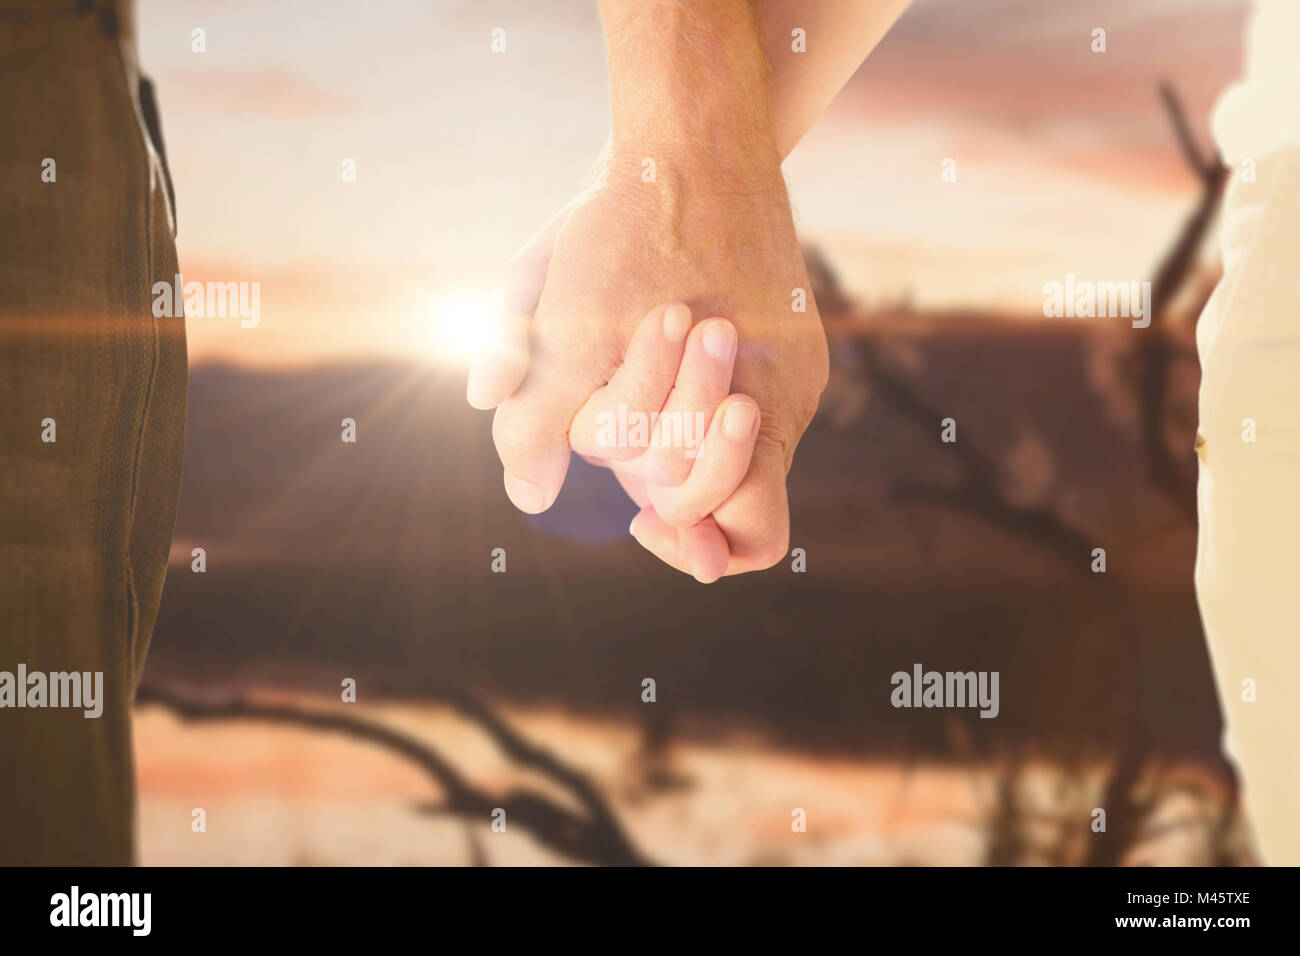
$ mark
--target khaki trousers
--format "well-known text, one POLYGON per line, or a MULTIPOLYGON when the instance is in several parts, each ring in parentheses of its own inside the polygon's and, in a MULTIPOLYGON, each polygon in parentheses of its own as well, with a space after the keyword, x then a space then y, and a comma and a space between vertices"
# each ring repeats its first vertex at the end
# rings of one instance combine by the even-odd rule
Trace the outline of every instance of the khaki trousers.
POLYGON ((0 708, 0 864, 126 864, 133 861, 135 799, 131 709, 161 594, 179 492, 184 440, 186 365, 183 319, 153 316, 151 284, 170 280, 177 270, 172 209, 151 90, 137 75, 126 4, 0 0, 0 672, 103 672, 102 716, 89 720, 81 708, 0 708))

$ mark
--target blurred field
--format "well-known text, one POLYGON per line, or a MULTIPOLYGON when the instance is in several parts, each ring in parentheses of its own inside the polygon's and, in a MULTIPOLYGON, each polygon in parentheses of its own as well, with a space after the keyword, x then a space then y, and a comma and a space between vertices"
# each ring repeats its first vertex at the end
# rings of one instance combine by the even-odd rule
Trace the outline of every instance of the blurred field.
MULTIPOLYGON (((989 316, 919 316, 832 314, 834 379, 791 473, 792 545, 807 550, 806 574, 785 565, 704 588, 655 562, 625 535, 632 510, 610 475, 576 461, 557 507, 533 520, 506 503, 485 417, 463 406, 460 376, 431 367, 390 363, 277 373, 202 366, 193 375, 186 481, 173 561, 145 684, 214 699, 247 691, 300 696, 319 709, 377 714, 435 747, 489 793, 503 793, 513 771, 442 705, 468 692, 566 763, 586 771, 639 850, 655 861, 817 863, 1131 862, 1144 854, 1169 863, 1241 858, 1233 831, 1234 788, 1218 751, 1219 720, 1190 580, 1196 529, 1174 499, 1149 485, 1124 326, 989 316), (1001 716, 891 708, 889 674, 918 662, 935 669, 1001 672, 1001 716), (990 467, 995 504, 962 496, 965 464, 909 401, 958 418, 960 445, 990 467), (1088 833, 1093 806, 1112 814, 1107 837, 1088 833), (337 702, 342 678, 358 679, 360 704, 337 702), (790 834, 791 808, 809 810, 810 833, 790 834), (1108 573, 1089 573, 1091 547, 1107 548, 1108 573), (341 418, 358 420, 358 444, 339 442, 341 418), (207 573, 189 572, 191 547, 207 549, 207 573), (491 549, 506 548, 508 573, 490 573, 491 549), (640 702, 641 678, 657 680, 658 702, 640 702)), ((414 814, 431 785, 373 747, 302 730, 244 722, 182 727, 157 708, 143 708, 139 731, 145 857, 159 861, 466 862, 473 832, 491 863, 554 860, 525 836, 491 834, 486 822, 414 814), (190 806, 226 822, 203 838, 188 832, 190 806)), ((1189 469, 1195 376, 1171 378, 1164 440, 1189 469)))
MULTIPOLYGON (((910 764, 799 753, 744 736, 672 746, 673 786, 651 783, 634 724, 585 721, 558 712, 510 710, 505 716, 586 770, 607 795, 632 839, 654 862, 678 865, 979 865, 1011 850, 1018 864, 1080 863, 1094 838, 1084 825, 1106 778, 1100 765, 1067 775, 1045 760, 1019 772, 1016 795, 1023 813, 1011 826, 998 826, 1000 768, 925 761, 910 764), (808 832, 790 832, 793 807, 808 811, 808 832)), ((305 731, 222 725, 186 729, 169 715, 148 708, 137 722, 141 785, 142 863, 156 865, 559 865, 570 862, 517 826, 495 834, 484 821, 468 822, 423 810, 439 793, 408 764, 369 747, 305 731), (191 810, 201 806, 207 813, 207 832, 190 832, 191 810)), ((1213 839, 1223 784, 1193 766, 1169 768, 1166 792, 1151 810, 1150 831, 1121 862, 1146 865, 1205 865, 1223 851, 1213 839)), ((527 779, 464 722, 436 707, 403 705, 364 709, 367 713, 425 738, 473 769, 486 785, 503 792, 527 779)))

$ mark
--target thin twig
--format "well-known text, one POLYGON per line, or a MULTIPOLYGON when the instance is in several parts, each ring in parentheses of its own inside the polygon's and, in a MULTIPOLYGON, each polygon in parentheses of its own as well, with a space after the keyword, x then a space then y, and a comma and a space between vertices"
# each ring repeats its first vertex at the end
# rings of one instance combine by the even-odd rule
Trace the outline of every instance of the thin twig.
POLYGON ((489 820, 496 806, 508 807, 509 821, 529 831, 542 844, 574 860, 609 865, 650 865, 631 845, 587 781, 549 755, 530 746, 480 704, 470 710, 510 755, 563 781, 569 787, 578 789, 591 816, 580 816, 532 789, 515 789, 499 799, 472 785, 453 765, 431 747, 409 735, 359 717, 285 705, 254 703, 238 696, 219 701, 204 701, 147 685, 137 692, 137 703, 164 706, 186 721, 237 720, 241 719, 286 724, 339 734, 379 745, 415 763, 445 792, 440 809, 469 819, 489 820))

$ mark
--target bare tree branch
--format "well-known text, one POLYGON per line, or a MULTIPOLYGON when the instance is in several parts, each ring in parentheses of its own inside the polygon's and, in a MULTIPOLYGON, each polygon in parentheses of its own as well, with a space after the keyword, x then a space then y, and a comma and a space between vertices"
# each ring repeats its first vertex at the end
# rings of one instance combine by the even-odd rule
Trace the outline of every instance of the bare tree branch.
POLYGON ((1217 154, 1211 160, 1204 157, 1192 134, 1185 112, 1175 91, 1168 82, 1160 84, 1159 93, 1168 111, 1177 138, 1187 161, 1203 180, 1209 182, 1217 176, 1221 167, 1217 154))
POLYGON ((1179 97, 1168 84, 1161 85, 1160 93, 1185 156, 1203 183, 1200 199, 1158 268, 1153 281, 1150 304, 1151 326, 1137 341, 1139 415, 1142 429, 1146 472, 1153 485, 1174 505, 1183 518, 1194 523, 1197 519, 1194 473, 1190 463, 1191 448, 1187 448, 1187 457, 1182 463, 1171 455, 1164 435, 1169 382, 1173 365, 1185 351, 1172 340, 1167 321, 1172 302, 1195 272, 1199 251, 1217 211, 1229 171, 1216 153, 1211 161, 1204 158, 1194 141, 1179 97))
POLYGON ((580 816, 534 790, 517 789, 497 798, 472 785, 451 763, 429 746, 411 736, 360 717, 284 705, 258 704, 236 696, 220 701, 204 701, 148 685, 137 692, 137 703, 164 706, 186 721, 249 720, 285 724, 334 733, 380 745, 418 765, 445 792, 441 810, 473 820, 488 821, 494 808, 507 807, 510 822, 528 829, 542 845, 575 860, 606 865, 650 865, 628 842, 620 827, 587 780, 552 756, 530 745, 480 704, 470 706, 466 697, 457 706, 470 707, 469 711, 510 755, 533 768, 545 772, 576 793, 591 816, 580 816))
MULTIPOLYGON (((955 488, 911 481, 899 482, 892 493, 896 499, 918 501, 972 514, 985 519, 1009 532, 1028 539, 1058 554, 1079 573, 1086 573, 1090 544, 1083 531, 1070 525, 1048 508, 1022 508, 1008 502, 998 488, 998 468, 973 442, 967 441, 951 445, 951 451, 960 466, 961 476, 955 488)), ((893 403, 905 417, 922 429, 932 430, 943 419, 940 411, 925 400, 906 382, 880 360, 872 343, 861 344, 859 353, 873 385, 893 403)))

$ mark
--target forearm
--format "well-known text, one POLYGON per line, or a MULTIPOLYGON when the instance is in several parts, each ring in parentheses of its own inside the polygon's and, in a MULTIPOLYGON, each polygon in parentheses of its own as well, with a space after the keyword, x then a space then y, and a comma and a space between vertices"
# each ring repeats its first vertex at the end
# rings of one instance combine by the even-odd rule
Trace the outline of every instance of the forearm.
POLYGON ((609 62, 611 102, 611 142, 614 153, 651 148, 668 157, 691 157, 692 161, 713 162, 739 172, 749 169, 759 174, 780 166, 768 84, 768 63, 757 14, 751 0, 601 0, 600 7, 609 62))
POLYGON ((797 0, 600 0, 610 66, 614 142, 687 147, 735 164, 747 161, 764 166, 772 149, 780 159, 789 154, 911 0, 820 0, 811 4, 797 0), (802 30, 803 52, 794 50, 796 28, 802 30))
POLYGON ((764 0, 759 0, 758 13, 764 48, 770 64, 770 93, 777 145, 782 158, 796 146, 912 0, 764 0), (803 29, 806 52, 794 52, 794 29, 803 29))

